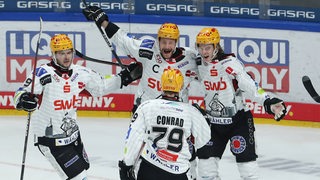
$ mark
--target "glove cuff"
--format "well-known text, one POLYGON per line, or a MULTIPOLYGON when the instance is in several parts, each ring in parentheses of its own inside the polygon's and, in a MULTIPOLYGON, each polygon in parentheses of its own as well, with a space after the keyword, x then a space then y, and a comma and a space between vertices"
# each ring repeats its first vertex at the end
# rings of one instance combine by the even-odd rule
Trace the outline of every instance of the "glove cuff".
POLYGON ((107 33, 108 38, 112 38, 115 33, 120 29, 117 25, 111 22, 109 22, 107 27, 105 29, 106 35, 107 33))
POLYGON ((104 21, 108 21, 108 16, 106 16, 103 12, 103 14, 100 18, 96 20, 96 22, 99 26, 100 28, 103 22, 104 21))
POLYGON ((127 166, 123 160, 122 160, 118 162, 118 166, 121 170, 128 171, 134 166, 130 165, 132 166, 127 166))
POLYGON ((264 105, 265 111, 269 114, 275 115, 274 114, 271 109, 271 100, 272 99, 268 98, 264 101, 264 105))

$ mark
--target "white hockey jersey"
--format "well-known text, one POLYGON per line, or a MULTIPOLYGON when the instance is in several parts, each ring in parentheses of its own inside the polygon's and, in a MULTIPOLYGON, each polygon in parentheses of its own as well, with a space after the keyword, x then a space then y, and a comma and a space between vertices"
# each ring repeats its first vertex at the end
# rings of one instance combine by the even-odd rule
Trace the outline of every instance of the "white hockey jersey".
POLYGON ((136 39, 128 37, 126 32, 125 32, 120 29, 112 36, 111 41, 118 47, 124 50, 127 54, 129 56, 135 59, 143 64, 143 74, 140 80, 137 90, 135 94, 135 100, 134 104, 140 105, 140 103, 150 99, 155 99, 161 95, 161 85, 160 83, 162 74, 164 69, 170 67, 175 69, 179 69, 184 76, 184 86, 179 96, 183 102, 188 102, 188 89, 190 82, 196 78, 198 73, 197 65, 195 61, 196 55, 196 51, 190 48, 185 47, 183 48, 177 48, 173 58, 166 60, 161 56, 157 40, 153 39, 136 39))
POLYGON ((138 156, 139 150, 144 140, 145 145, 141 155, 142 158, 154 165, 168 172, 175 174, 180 174, 186 172, 189 168, 189 160, 191 157, 187 140, 192 133, 195 139, 195 143, 194 145, 196 149, 200 148, 206 144, 211 138, 210 128, 205 119, 198 109, 187 103, 166 100, 164 99, 155 99, 146 101, 140 105, 134 115, 127 134, 125 148, 124 162, 128 165, 133 165, 135 160, 138 156))
POLYGON ((262 105, 263 105, 265 99, 269 97, 258 85, 245 70, 243 64, 232 55, 226 55, 225 59, 219 61, 217 60, 209 63, 202 61, 202 63, 199 67, 199 74, 201 81, 204 86, 205 91, 205 95, 204 99, 207 112, 212 115, 215 116, 232 117, 238 111, 244 109, 246 112, 248 109, 246 105, 245 98, 249 99, 262 105))
MULTIPOLYGON (((32 114, 31 122, 35 135, 39 137, 44 136, 52 137, 53 136, 65 137, 70 135, 70 131, 78 129, 76 120, 77 116, 76 111, 77 111, 77 107, 81 105, 81 100, 79 96, 81 91, 86 90, 94 97, 101 96, 109 93, 113 90, 119 89, 121 85, 121 76, 111 76, 110 78, 106 79, 91 69, 77 65, 72 65, 68 73, 61 73, 50 64, 39 66, 36 70, 34 85, 34 94, 39 95, 40 97, 38 108, 32 114)), ((31 92, 32 73, 26 80, 23 87, 18 89, 15 94, 15 107, 19 102, 19 98, 22 93, 26 92, 31 92)))

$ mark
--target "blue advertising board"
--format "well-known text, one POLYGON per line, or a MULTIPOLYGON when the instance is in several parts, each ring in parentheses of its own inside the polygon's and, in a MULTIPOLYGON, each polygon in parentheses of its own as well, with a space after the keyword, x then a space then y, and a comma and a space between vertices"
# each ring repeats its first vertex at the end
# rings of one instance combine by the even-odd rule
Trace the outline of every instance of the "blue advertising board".
POLYGON ((280 20, 293 21, 316 22, 320 22, 320 9, 312 8, 299 8, 295 7, 273 6, 245 5, 234 5, 217 3, 207 2, 204 6, 204 16, 213 17, 221 17, 242 18, 263 19, 280 20))
MULTIPOLYGON (((39 0, 33 1, 27 0, 29 1, 23 0, 9 0, 5 1, 1 0, 0 3, 0 11, 15 12, 81 12, 85 7, 84 3, 80 0, 59 0, 61 1, 53 0, 43 0, 45 1, 39 0)), ((109 1, 99 0, 94 1, 92 0, 86 0, 87 4, 92 6, 96 6, 100 7, 109 13, 121 14, 125 12, 134 8, 133 4, 126 2, 123 0, 107 0, 109 1)))
MULTIPOLYGON (((100 7, 109 14, 125 14, 148 15, 166 15, 177 16, 216 17, 239 18, 262 19, 289 21, 312 22, 320 22, 320 5, 315 7, 287 6, 281 5, 275 5, 264 3, 259 4, 255 3, 247 4, 242 4, 220 3, 209 1, 177 0, 134 0, 130 1, 126 0, 87 0, 87 4, 100 7)), ((33 0, 0 0, 0 12, 54 12, 79 13, 85 6, 81 0, 33 0)))

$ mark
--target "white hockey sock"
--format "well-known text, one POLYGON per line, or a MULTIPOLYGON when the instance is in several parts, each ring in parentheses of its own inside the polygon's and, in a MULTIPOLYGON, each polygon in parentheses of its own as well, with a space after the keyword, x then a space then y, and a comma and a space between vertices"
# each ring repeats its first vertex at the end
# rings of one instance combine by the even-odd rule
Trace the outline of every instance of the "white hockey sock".
POLYGON ((239 172, 240 173, 240 177, 244 180, 257 180, 259 179, 258 172, 258 166, 257 161, 249 161, 251 162, 237 163, 239 172))
POLYGON ((208 159, 199 159, 198 164, 198 178, 196 179, 203 180, 221 180, 219 176, 218 169, 219 169, 219 165, 218 164, 220 160, 220 158, 216 157, 212 157, 208 159))

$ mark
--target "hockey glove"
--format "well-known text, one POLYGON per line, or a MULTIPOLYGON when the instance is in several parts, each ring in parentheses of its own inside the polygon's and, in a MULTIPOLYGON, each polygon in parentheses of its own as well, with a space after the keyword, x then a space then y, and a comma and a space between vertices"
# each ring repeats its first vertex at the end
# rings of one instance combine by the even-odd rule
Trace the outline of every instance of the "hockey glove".
POLYGON ((26 92, 22 94, 19 99, 19 103, 17 105, 17 109, 22 109, 29 112, 34 112, 32 111, 36 110, 37 105, 37 101, 35 95, 28 92, 26 92))
POLYGON ((286 107, 283 101, 277 98, 273 98, 271 99, 269 98, 264 101, 264 107, 267 113, 270 114, 274 115, 274 119, 277 121, 280 121, 285 115, 287 111, 286 112, 286 107))
POLYGON ((97 25, 99 25, 100 28, 104 20, 108 21, 108 17, 102 9, 96 6, 88 6, 88 7, 82 10, 82 11, 84 15, 87 19, 88 20, 95 21, 97 25))
POLYGON ((129 66, 121 70, 122 71, 118 74, 121 78, 121 83, 122 81, 121 88, 122 86, 126 86, 128 85, 132 82, 136 80, 141 78, 143 70, 142 65, 140 62, 135 62, 130 64, 129 65, 129 66))
POLYGON ((202 64, 202 59, 201 55, 198 54, 195 60, 197 65, 198 65, 198 66, 202 64))
POLYGON ((122 180, 134 180, 136 179, 135 176, 133 168, 133 166, 128 166, 124 163, 123 159, 121 162, 120 160, 118 164, 119 168, 119 172, 120 178, 122 180))

